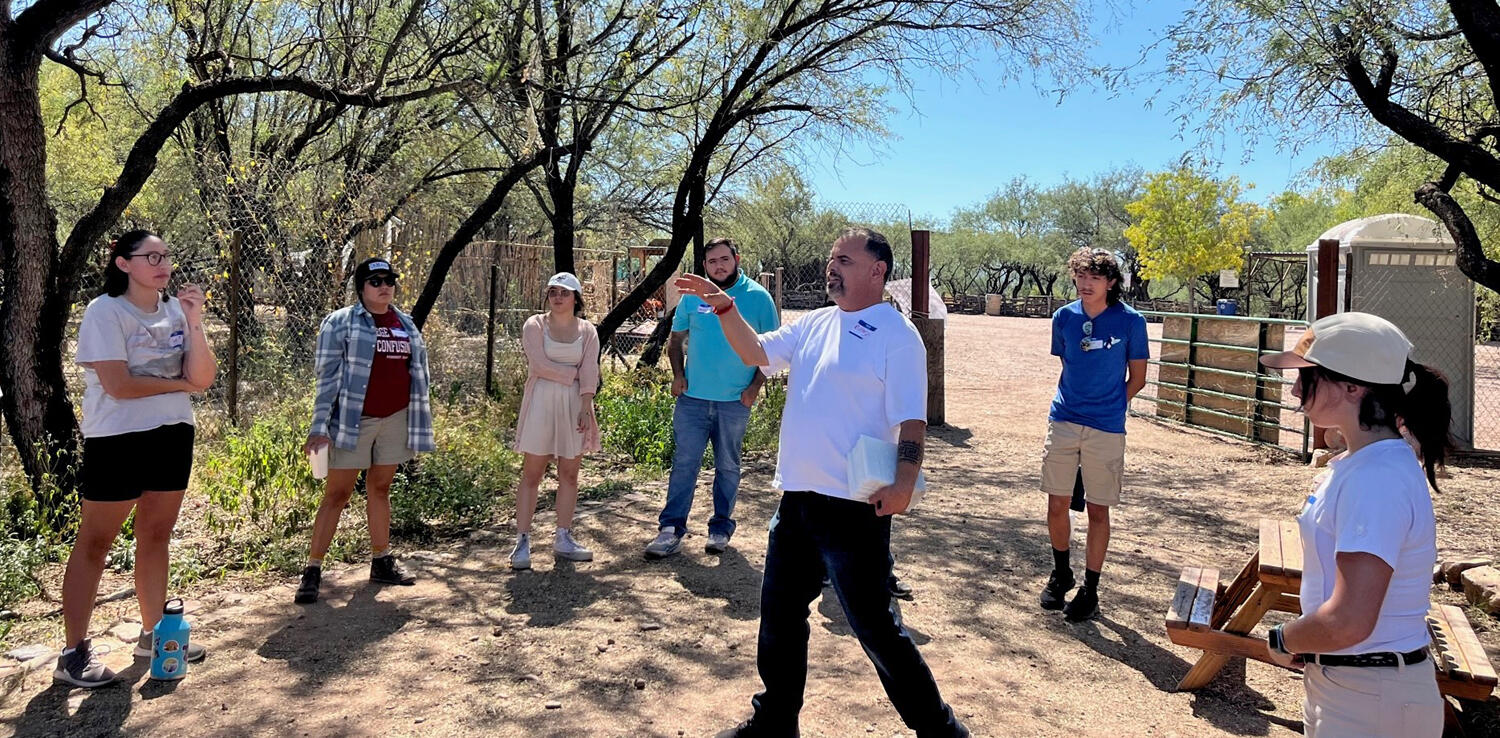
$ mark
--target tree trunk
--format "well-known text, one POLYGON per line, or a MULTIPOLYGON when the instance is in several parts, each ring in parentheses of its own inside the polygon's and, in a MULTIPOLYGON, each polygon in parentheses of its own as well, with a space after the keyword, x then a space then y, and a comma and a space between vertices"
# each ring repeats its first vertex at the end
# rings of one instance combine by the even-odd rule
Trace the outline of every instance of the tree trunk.
POLYGON ((660 319, 645 343, 638 362, 638 366, 656 367, 659 362, 662 353, 662 349, 671 333, 671 327, 675 314, 675 306, 660 319))
POLYGON ((554 266, 555 272, 564 272, 575 273, 575 258, 574 254, 576 219, 576 182, 558 175, 555 159, 552 164, 546 166, 547 180, 546 184, 552 207, 550 215, 550 222, 553 233, 554 266))
POLYGON ((41 54, 28 38, 18 50, 15 39, 0 35, 0 110, 6 111, 0 118, 0 274, 0 383, 5 387, 0 410, 33 490, 44 490, 49 476, 63 493, 73 490, 77 454, 76 421, 66 390, 61 355, 73 295, 55 289, 56 268, 59 251, 56 215, 46 192, 46 131, 39 104, 39 70, 41 54))
POLYGON ((488 195, 465 220, 439 251, 420 294, 410 313, 415 324, 421 328, 433 308, 451 267, 462 251, 501 208, 510 191, 528 173, 540 165, 548 152, 542 149, 526 159, 513 163, 495 184, 488 195))

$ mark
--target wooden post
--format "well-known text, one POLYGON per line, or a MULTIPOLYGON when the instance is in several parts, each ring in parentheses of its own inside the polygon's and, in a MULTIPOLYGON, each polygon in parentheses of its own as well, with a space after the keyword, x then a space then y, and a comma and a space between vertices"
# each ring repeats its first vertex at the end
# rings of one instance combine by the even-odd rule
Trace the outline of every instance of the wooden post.
POLYGON ((929 426, 945 424, 944 379, 945 366, 944 355, 944 321, 932 319, 929 314, 929 298, 930 232, 926 230, 912 230, 912 292, 911 319, 922 338, 926 350, 928 382, 927 403, 927 421, 929 426))
POLYGON ((230 250, 229 291, 229 340, 226 397, 230 421, 233 426, 239 426, 238 409, 239 367, 239 328, 241 281, 241 249, 242 233, 237 230, 231 235, 230 250))
MULTIPOLYGON (((1319 319, 1336 313, 1338 309, 1338 265, 1340 254, 1340 247, 1338 239, 1320 239, 1318 243, 1318 261, 1317 265, 1318 281, 1314 318, 1319 319)), ((1313 426, 1313 449, 1320 449, 1328 447, 1325 437, 1325 428, 1313 426)))
POLYGON ((775 303, 779 316, 784 304, 784 295, 783 291, 784 277, 784 267, 777 267, 775 274, 775 288, 774 293, 775 303))
POLYGON ((929 272, 930 232, 926 230, 913 230, 911 234, 912 240, 912 263, 911 312, 913 319, 919 316, 925 319, 929 317, 929 297, 928 292, 929 272))
POLYGON ((495 323, 496 317, 500 268, 498 264, 492 264, 490 270, 489 298, 487 332, 486 370, 485 383, 486 394, 493 397, 494 391, 493 377, 495 348, 495 323))
POLYGON ((1314 319, 1326 317, 1336 312, 1338 303, 1338 279, 1339 241, 1335 239, 1320 239, 1318 243, 1318 261, 1317 266, 1318 286, 1315 305, 1314 319))

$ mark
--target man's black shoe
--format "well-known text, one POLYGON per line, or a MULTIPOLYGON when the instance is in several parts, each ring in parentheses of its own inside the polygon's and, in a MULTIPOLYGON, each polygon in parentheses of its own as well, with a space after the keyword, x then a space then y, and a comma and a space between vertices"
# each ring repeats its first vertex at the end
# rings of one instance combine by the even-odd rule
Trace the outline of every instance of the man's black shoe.
POLYGON ((914 592, 912 587, 892 574, 888 579, 888 589, 891 595, 896 598, 906 600, 912 600, 914 597, 914 592))
POLYGON ((377 583, 409 586, 415 584, 415 577, 410 574, 398 563, 393 555, 388 554, 371 560, 370 580, 377 583))
POLYGON ((1049 577, 1048 581, 1040 596, 1040 606, 1045 610, 1059 610, 1064 608, 1066 595, 1075 585, 1075 580, 1071 570, 1061 573, 1054 571, 1049 577))
POLYGON ((798 738, 800 734, 796 729, 788 733, 777 734, 762 730, 755 725, 753 720, 747 720, 732 728, 717 733, 714 738, 798 738))
POLYGON ((1085 621, 1096 617, 1099 613, 1099 600, 1095 589, 1086 586, 1078 589, 1072 600, 1068 602, 1064 610, 1065 621, 1077 623, 1085 621))
POLYGON ((301 581, 294 598, 294 602, 300 604, 308 604, 316 602, 319 596, 319 591, 321 580, 321 568, 316 566, 307 566, 302 573, 301 581))

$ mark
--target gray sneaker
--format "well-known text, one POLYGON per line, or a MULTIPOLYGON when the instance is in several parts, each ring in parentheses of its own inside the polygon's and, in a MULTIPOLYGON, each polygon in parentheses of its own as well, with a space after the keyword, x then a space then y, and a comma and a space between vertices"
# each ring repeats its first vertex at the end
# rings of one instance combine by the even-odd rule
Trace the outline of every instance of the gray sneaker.
POLYGON ((555 557, 576 562, 585 562, 593 560, 593 552, 574 540, 569 529, 559 528, 556 533, 553 548, 555 557))
POLYGON ((710 554, 721 554, 729 548, 730 535, 722 533, 710 533, 705 547, 705 551, 710 554))
POLYGON ((54 681, 90 689, 101 687, 116 682, 116 674, 100 661, 99 657, 108 652, 108 648, 93 649, 90 639, 84 639, 73 652, 64 653, 58 657, 57 667, 54 673, 54 681))
MULTIPOLYGON (((133 651, 133 657, 138 658, 151 658, 154 654, 154 633, 148 631, 141 634, 133 651)), ((206 649, 201 645, 190 640, 186 653, 186 659, 188 663, 197 663, 203 661, 206 656, 206 649)))
POLYGON ((656 538, 645 547, 645 556, 649 559, 661 559, 678 553, 682 545, 682 536, 678 535, 674 527, 663 527, 656 538))
POLYGON ((517 542, 510 555, 509 559, 511 568, 517 570, 526 570, 531 568, 530 545, 530 538, 529 533, 523 533, 518 536, 517 542))

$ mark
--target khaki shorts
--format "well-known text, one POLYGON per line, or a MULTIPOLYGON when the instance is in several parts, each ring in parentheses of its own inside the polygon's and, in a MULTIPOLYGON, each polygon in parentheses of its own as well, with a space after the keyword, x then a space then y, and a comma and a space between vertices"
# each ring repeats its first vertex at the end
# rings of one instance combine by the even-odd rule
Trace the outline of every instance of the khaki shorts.
POLYGON ((366 416, 361 418, 356 448, 352 450, 330 448, 329 469, 367 469, 372 466, 395 465, 411 460, 416 454, 408 447, 408 410, 404 409, 392 415, 382 418, 366 416))
POLYGON ((1042 474, 1042 488, 1049 495, 1072 496, 1077 473, 1081 467, 1086 501, 1097 505, 1110 506, 1119 503, 1121 494, 1126 434, 1106 432, 1071 422, 1050 421, 1046 438, 1042 474))
POLYGON ((1429 660, 1399 667, 1330 667, 1308 664, 1304 670, 1305 704, 1305 735, 1309 738, 1437 738, 1443 734, 1444 703, 1436 684, 1435 672, 1429 660))

